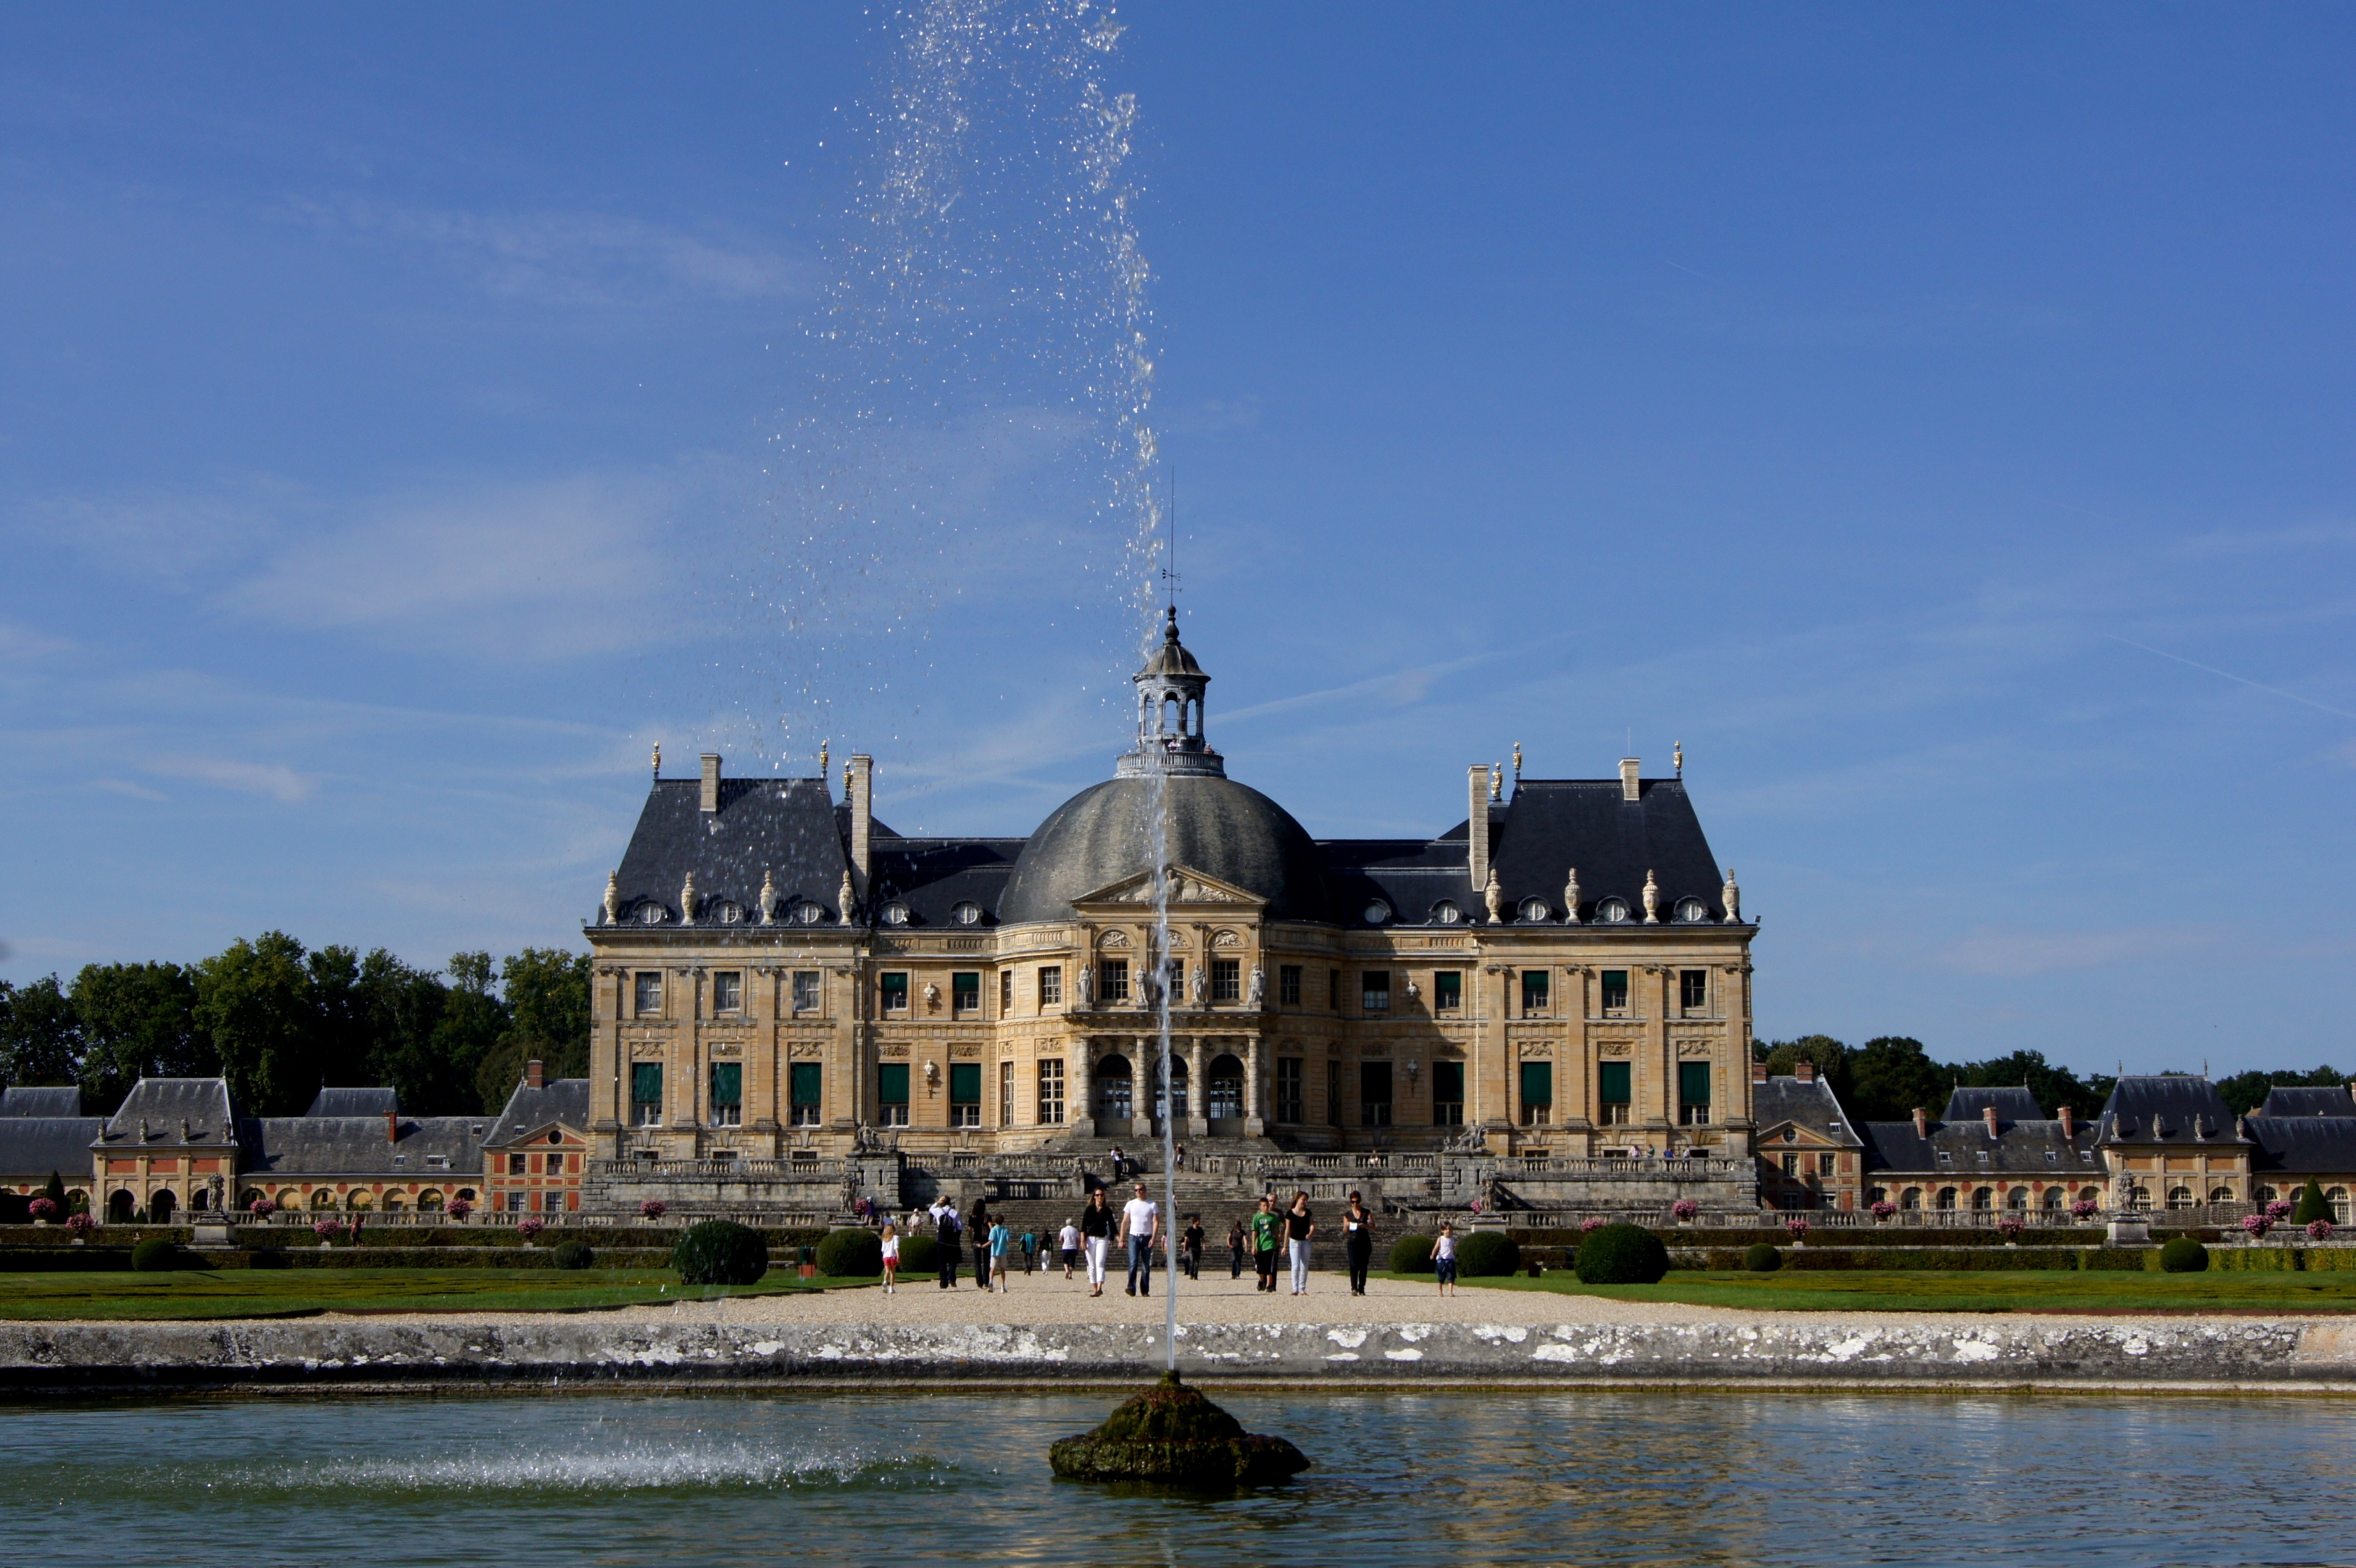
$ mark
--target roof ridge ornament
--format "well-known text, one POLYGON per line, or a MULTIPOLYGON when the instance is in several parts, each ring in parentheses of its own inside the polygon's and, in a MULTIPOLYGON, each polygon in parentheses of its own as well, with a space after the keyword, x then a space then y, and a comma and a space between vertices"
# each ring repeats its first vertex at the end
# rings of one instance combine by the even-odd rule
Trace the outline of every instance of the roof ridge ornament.
POLYGON ((618 923, 620 899, 618 891, 618 869, 610 872, 604 897, 603 906, 605 923, 610 926, 618 923))
POLYGON ((855 901, 851 872, 846 868, 843 873, 839 892, 840 912, 838 924, 848 927, 853 923, 855 901))
POLYGON ((1740 891, 1733 869, 1730 864, 1721 891, 1722 899, 1726 912, 1725 920, 1727 923, 1740 923, 1741 920, 1740 910, 1740 891))
POLYGON ((1567 880, 1563 893, 1566 909, 1565 924, 1580 924, 1580 889, 1576 868, 1572 867, 1567 872, 1567 880))
POLYGON ((1659 923, 1658 908, 1660 894, 1655 872, 1648 868, 1646 880, 1642 891, 1642 900, 1644 911, 1644 923, 1659 923))
POLYGON ((772 869, 765 866, 764 880, 759 893, 760 906, 757 923, 766 925, 772 923, 772 912, 776 898, 772 869))
POLYGON ((689 870, 685 875, 680 895, 682 924, 691 925, 694 924, 699 898, 692 871, 689 870))
POLYGON ((1483 899, 1491 924, 1501 923, 1504 899, 1503 891, 1496 869, 1494 864, 1490 868, 1488 880, 1483 891, 1483 899))

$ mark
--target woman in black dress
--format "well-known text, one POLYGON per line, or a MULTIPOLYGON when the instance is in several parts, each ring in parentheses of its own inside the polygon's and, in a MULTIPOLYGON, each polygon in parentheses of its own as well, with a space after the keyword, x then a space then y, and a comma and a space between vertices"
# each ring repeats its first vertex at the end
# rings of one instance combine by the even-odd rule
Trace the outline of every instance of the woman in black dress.
POLYGON ((1364 1296, 1373 1251, 1372 1217, 1364 1206, 1360 1193, 1355 1190, 1350 1193, 1349 1203, 1343 1222, 1352 1295, 1364 1296))

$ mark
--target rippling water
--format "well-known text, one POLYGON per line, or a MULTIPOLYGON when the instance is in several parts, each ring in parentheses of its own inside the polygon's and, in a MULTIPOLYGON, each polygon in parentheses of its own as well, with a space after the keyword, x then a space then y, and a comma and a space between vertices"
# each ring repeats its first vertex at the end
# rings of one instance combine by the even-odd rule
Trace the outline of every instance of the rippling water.
POLYGON ((1226 1403, 1254 1428, 1290 1435, 1317 1463, 1296 1485, 1228 1499, 1116 1495, 1050 1477, 1044 1445, 1102 1418, 1106 1395, 949 1396, 894 1392, 871 1395, 427 1398, 17 1407, 0 1412, 0 1466, 9 1478, 0 1561, 9 1563, 735 1563, 922 1562, 1452 1564, 1499 1563, 1819 1564, 2068 1560, 2075 1564, 2356 1562, 2356 1506, 2344 1483, 2356 1404, 2284 1399, 1454 1393, 1231 1397, 1226 1403))

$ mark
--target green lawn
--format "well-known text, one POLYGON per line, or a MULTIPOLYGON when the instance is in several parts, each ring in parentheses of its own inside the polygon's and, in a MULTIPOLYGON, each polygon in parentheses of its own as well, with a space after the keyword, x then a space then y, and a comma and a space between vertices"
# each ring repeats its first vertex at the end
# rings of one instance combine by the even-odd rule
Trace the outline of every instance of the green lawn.
MULTIPOLYGON (((1537 1280, 1521 1275, 1463 1280, 1464 1288, 1539 1291, 1740 1308, 1955 1312, 2356 1312, 2356 1272, 2324 1274, 2159 1274, 2044 1271, 1943 1273, 1929 1271, 1790 1271, 1769 1275, 1676 1271, 1653 1285, 1587 1286, 1567 1270, 1550 1270, 1537 1280)), ((1385 1277, 1430 1283, 1430 1275, 1389 1275, 1385 1277)))
POLYGON ((393 1270, 390 1269, 185 1270, 165 1273, 0 1272, 0 1319, 36 1320, 273 1317, 332 1311, 575 1311, 622 1306, 873 1285, 873 1280, 800 1279, 789 1266, 748 1287, 684 1286, 669 1270, 393 1270))

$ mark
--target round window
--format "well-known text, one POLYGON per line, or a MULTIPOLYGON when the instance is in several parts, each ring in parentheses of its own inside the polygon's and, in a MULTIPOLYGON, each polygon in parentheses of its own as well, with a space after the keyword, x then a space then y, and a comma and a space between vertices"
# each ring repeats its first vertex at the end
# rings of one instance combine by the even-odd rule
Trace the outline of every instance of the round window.
POLYGON ((1376 925, 1386 923, 1391 917, 1392 911, 1386 901, 1377 900, 1368 903, 1364 912, 1364 917, 1367 923, 1376 925))
POLYGON ((1520 918, 1525 923, 1543 923, 1550 918, 1550 906, 1544 899, 1533 897, 1523 901, 1519 906, 1520 918))
POLYGON ((716 905, 712 912, 718 923, 733 925, 744 922, 744 912, 742 906, 733 901, 723 901, 716 905))
POLYGON ((978 923, 981 918, 982 912, 978 905, 969 901, 959 901, 952 911, 952 918, 958 925, 972 925, 978 923))
POLYGON ((636 912, 636 917, 639 923, 651 925, 661 923, 667 916, 667 910, 660 903, 649 901, 640 904, 636 912))
POLYGON ((1686 898, 1678 901, 1675 907, 1674 918, 1680 923, 1700 923, 1708 919, 1708 907, 1698 899, 1686 898))
POLYGON ((1452 925, 1462 922, 1462 910, 1453 901, 1442 901, 1434 905, 1430 912, 1430 923, 1442 925, 1452 925))
POLYGON ((1595 919, 1601 923, 1617 923, 1628 922, 1630 916, 1629 906, 1623 900, 1614 897, 1603 900, 1596 907, 1595 919))
POLYGON ((883 920, 886 924, 897 926, 908 923, 910 917, 910 912, 905 904, 895 901, 885 905, 882 912, 883 920))
POLYGON ((797 918, 804 924, 816 924, 824 919, 825 912, 822 906, 814 901, 806 901, 799 903, 795 912, 797 918))

